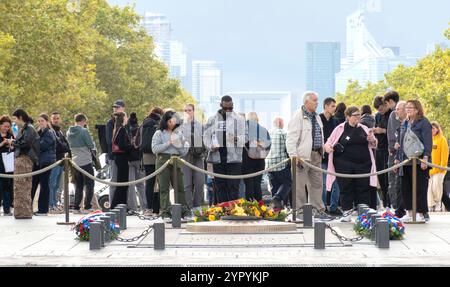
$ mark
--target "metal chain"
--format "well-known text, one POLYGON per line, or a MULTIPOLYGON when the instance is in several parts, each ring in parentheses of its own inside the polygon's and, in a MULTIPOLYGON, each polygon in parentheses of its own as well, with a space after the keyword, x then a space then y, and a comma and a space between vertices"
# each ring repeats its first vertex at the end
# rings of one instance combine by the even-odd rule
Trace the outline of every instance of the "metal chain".
POLYGON ((118 236, 115 240, 121 242, 128 242, 126 243, 138 241, 140 239, 146 236, 150 233, 153 228, 153 223, 151 226, 150 224, 146 230, 145 230, 139 235, 128 239, 122 238, 118 236))
MULTIPOLYGON (((327 224, 326 223, 326 227, 330 229, 331 233, 337 237, 338 239, 342 241, 355 242, 362 241, 360 240, 364 239, 364 236, 360 236, 355 238, 349 238, 339 234, 338 233, 336 230, 331 227, 331 225, 327 224)), ((372 227, 368 230, 370 231, 374 228, 372 227)))
POLYGON ((142 215, 137 212, 133 211, 130 215, 138 217, 140 220, 144 220, 153 221, 158 219, 162 217, 161 215, 157 216, 146 216, 142 215))

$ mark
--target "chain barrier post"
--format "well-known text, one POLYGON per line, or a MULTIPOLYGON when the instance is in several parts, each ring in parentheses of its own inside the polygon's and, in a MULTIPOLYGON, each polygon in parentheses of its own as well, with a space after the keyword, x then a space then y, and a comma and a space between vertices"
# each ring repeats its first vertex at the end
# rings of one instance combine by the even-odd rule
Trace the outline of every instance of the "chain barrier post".
POLYGON ((296 209, 297 209, 296 203, 297 183, 296 179, 297 157, 292 157, 291 160, 291 171, 292 189, 291 187, 292 193, 292 211, 293 209, 292 218, 293 222, 296 222, 297 218, 297 213, 296 209))
POLYGON ((116 220, 115 213, 111 211, 110 212, 106 212, 105 215, 110 217, 110 223, 114 225, 114 229, 116 224, 116 220))
POLYGON ((119 225, 119 230, 118 228, 119 234, 121 229, 120 226, 121 228, 120 215, 120 210, 116 209, 112 209, 111 212, 114 213, 114 219, 115 219, 114 223, 119 225))
POLYGON ((310 204, 305 204, 303 207, 303 227, 313 227, 313 206, 310 204))
POLYGON ((70 198, 69 193, 69 158, 65 157, 63 161, 64 169, 64 176, 63 180, 64 188, 64 204, 65 222, 57 222, 57 225, 75 225, 75 222, 70 222, 69 207, 70 198))
POLYGON ((104 221, 104 242, 108 242, 112 241, 110 239, 111 219, 109 216, 103 216, 99 218, 101 219, 100 220, 104 221))
POLYGON ((358 204, 357 209, 358 213, 358 217, 359 216, 363 214, 363 209, 365 208, 369 208, 368 205, 364 204, 358 204))
POLYGON ((385 249, 389 248, 389 242, 390 244, 389 237, 389 225, 387 220, 385 219, 378 219, 376 225, 377 230, 376 233, 376 245, 378 248, 385 249))
POLYGON ((377 220, 381 218, 381 215, 374 213, 376 214, 373 214, 369 217, 367 217, 371 219, 371 224, 370 229, 371 227, 371 232, 370 236, 371 241, 375 242, 376 240, 376 224, 377 220))
POLYGON ((102 249, 104 246, 105 248, 105 240, 104 233, 105 227, 106 225, 104 221, 100 219, 96 222, 100 222, 101 226, 100 235, 100 241, 102 249))
POLYGON ((174 204, 173 203, 171 212, 172 214, 172 227, 175 228, 181 228, 181 223, 182 205, 180 204, 174 204))
POLYGON ((102 235, 101 231, 102 227, 102 223, 98 222, 92 222, 90 225, 89 242, 89 246, 90 250, 100 250, 102 246, 101 239, 102 235))
POLYGON ((177 203, 178 203, 179 199, 178 198, 178 172, 177 167, 178 161, 178 157, 174 156, 171 157, 172 161, 172 178, 174 193, 174 202, 177 203))
POLYGON ((120 212, 120 229, 122 230, 126 230, 127 228, 127 215, 126 211, 127 209, 127 205, 125 204, 120 204, 119 203, 118 208, 120 212))
POLYGON ((165 248, 165 223, 163 222, 153 223, 154 235, 154 250, 164 250, 165 248))
POLYGON ((325 235, 326 223, 324 222, 316 222, 314 226, 314 249, 325 249, 325 235))
POLYGON ((417 206, 417 158, 414 157, 412 160, 413 167, 412 168, 413 175, 412 176, 412 208, 413 218, 413 222, 416 222, 417 206))

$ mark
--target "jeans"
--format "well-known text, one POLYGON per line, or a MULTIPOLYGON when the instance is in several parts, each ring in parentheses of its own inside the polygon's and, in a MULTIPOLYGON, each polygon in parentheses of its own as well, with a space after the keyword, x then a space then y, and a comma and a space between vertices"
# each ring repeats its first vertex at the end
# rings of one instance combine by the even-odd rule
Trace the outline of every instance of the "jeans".
POLYGON ((281 202, 282 201, 286 206, 289 200, 289 192, 291 191, 292 185, 291 167, 288 165, 283 170, 271 172, 268 175, 272 191, 272 196, 281 202))
POLYGON ((63 166, 58 166, 54 168, 53 168, 50 175, 50 194, 49 203, 50 207, 56 207, 57 205, 58 200, 57 198, 58 192, 60 188, 60 181, 64 168, 63 166))
MULTIPOLYGON (((49 188, 49 180, 51 171, 46 171, 46 172, 36 175, 32 177, 32 190, 31 194, 32 196, 32 200, 33 202, 38 186, 40 186, 40 189, 38 203, 38 213, 48 213, 49 207, 49 195, 50 191, 49 188)), ((36 164, 33 171, 36 171, 42 169, 46 167, 51 164, 47 165, 38 166, 36 164)))
MULTIPOLYGON (((4 178, 0 178, 0 206, 2 203, 4 213, 10 213, 11 201, 12 201, 13 185, 13 179, 4 178)), ((1 173, 5 173, 4 170, 0 172, 1 173)))
MULTIPOLYGON (((75 182, 76 180, 75 189, 75 205, 74 210, 80 210, 80 206, 83 196, 83 189, 86 185, 86 193, 84 207, 85 210, 91 209, 92 207, 91 203, 93 198, 95 182, 91 179, 85 176, 77 171, 75 175, 75 182)), ((93 168, 92 163, 87 165, 79 167, 93 176, 94 172, 93 168)))
MULTIPOLYGON (((333 183, 331 192, 330 205, 330 211, 336 211, 339 206, 340 192, 339 186, 337 182, 337 180, 336 179, 333 183)), ((326 180, 327 176, 324 172, 323 177, 323 189, 322 198, 325 206, 326 204, 327 206, 327 195, 328 193, 326 189, 326 180)), ((322 169, 327 170, 328 166, 328 164, 326 163, 322 163, 322 169)))
MULTIPOLYGON (((147 209, 147 202, 144 183, 139 183, 135 185, 130 185, 128 191, 128 200, 127 204, 129 209, 133 211, 138 211, 137 205, 136 198, 136 191, 139 198, 139 202, 141 210, 147 209)), ((143 174, 142 174, 140 166, 141 166, 141 161, 129 161, 129 182, 134 181, 143 178, 143 174)))

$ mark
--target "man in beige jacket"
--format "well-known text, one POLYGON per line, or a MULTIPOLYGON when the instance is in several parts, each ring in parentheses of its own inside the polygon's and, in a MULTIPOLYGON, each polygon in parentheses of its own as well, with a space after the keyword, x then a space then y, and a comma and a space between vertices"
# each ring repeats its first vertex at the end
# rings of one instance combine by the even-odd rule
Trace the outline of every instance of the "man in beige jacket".
MULTIPOLYGON (((291 158, 296 157, 304 160, 321 169, 324 142, 323 135, 323 126, 320 116, 316 112, 318 105, 318 93, 309 91, 303 95, 303 105, 295 114, 289 124, 286 143, 287 152, 291 158)), ((308 202, 310 203, 319 210, 326 210, 322 199, 322 193, 323 181, 321 172, 313 170, 297 161, 296 188, 296 207, 299 208, 308 202), (307 200, 305 187, 307 187, 309 198, 307 202, 307 200)))

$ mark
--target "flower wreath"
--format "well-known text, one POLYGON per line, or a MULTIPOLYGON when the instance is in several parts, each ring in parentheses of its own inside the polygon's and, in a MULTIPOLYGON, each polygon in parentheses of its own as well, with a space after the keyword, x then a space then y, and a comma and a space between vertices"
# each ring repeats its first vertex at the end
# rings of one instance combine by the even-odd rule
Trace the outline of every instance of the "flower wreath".
MULTIPOLYGON (((102 217, 107 216, 106 214, 100 211, 96 211, 94 212, 89 214, 81 218, 78 222, 73 228, 79 241, 89 241, 89 237, 90 225, 92 222, 99 221, 101 216, 102 217)), ((110 236, 111 240, 114 240, 117 236, 119 232, 119 226, 114 223, 110 223, 110 236)))
MULTIPOLYGON (((390 235, 390 239, 396 239, 394 240, 402 239, 405 233, 405 228, 403 224, 398 217, 393 214, 389 212, 384 212, 381 217, 387 220, 389 227, 390 235)), ((367 213, 363 213, 357 218, 354 225, 354 229, 356 233, 362 236, 370 237, 371 233, 370 228, 372 225, 372 219, 368 217, 367 213)))

